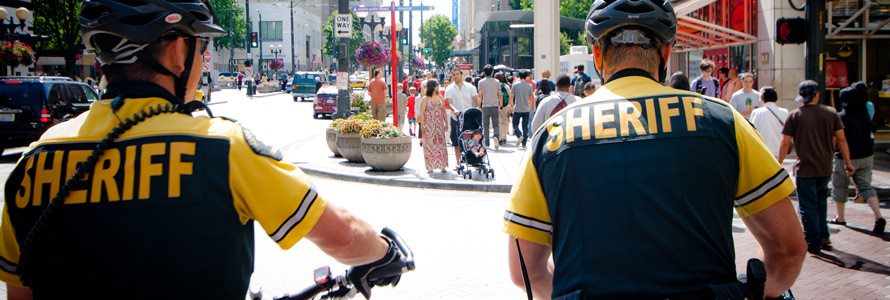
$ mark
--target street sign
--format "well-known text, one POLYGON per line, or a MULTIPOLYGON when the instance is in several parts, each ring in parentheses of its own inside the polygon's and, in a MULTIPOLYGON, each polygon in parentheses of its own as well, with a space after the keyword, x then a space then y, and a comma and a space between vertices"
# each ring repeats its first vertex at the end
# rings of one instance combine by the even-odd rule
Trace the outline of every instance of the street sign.
POLYGON ((335 19, 335 27, 334 29, 336 38, 351 38, 353 34, 352 30, 353 26, 352 15, 350 14, 338 14, 335 19))
POLYGON ((338 90, 348 90, 349 88, 349 82, 348 73, 346 72, 338 72, 336 76, 336 85, 338 90))
MULTIPOLYGON (((391 11, 392 7, 390 6, 359 6, 357 7, 353 7, 353 12, 387 12, 391 11)), ((434 6, 395 6, 395 11, 429 11, 434 10, 434 6)))
POLYGON ((212 58, 210 51, 207 49, 204 54, 203 57, 203 62, 202 66, 204 72, 209 72, 210 70, 212 58))

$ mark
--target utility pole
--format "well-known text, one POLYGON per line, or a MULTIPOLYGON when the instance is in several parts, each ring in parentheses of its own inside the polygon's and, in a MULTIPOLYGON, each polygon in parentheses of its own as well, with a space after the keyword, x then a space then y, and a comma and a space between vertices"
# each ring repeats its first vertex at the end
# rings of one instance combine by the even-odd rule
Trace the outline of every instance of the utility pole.
POLYGON ((805 79, 816 81, 819 85, 821 97, 821 101, 826 104, 829 98, 825 93, 825 76, 823 68, 823 57, 825 41, 824 15, 825 5, 825 0, 806 0, 805 13, 807 22, 810 26, 806 43, 805 74, 805 79))
MULTIPOLYGON (((258 38, 258 43, 259 61, 258 66, 259 64, 259 70, 260 74, 262 74, 264 69, 263 68, 263 48, 262 37, 263 39, 262 30, 262 16, 258 9, 257 11, 259 20, 258 27, 259 27, 258 38)), ((259 76, 262 77, 262 75, 259 76)))
MULTIPOLYGON (((414 45, 413 40, 413 16, 414 12, 412 9, 409 13, 408 39, 409 39, 408 51, 408 55, 409 59, 408 58, 409 69, 412 74, 416 73, 415 72, 413 62, 414 64, 414 53, 413 49, 414 45)), ((413 0, 409 0, 409 6, 413 6, 413 0)))
MULTIPOLYGON (((421 11, 420 14, 420 40, 423 44, 424 41, 423 32, 423 24, 424 18, 423 11, 421 11)), ((421 6, 423 6, 423 0, 421 0, 420 3, 421 6)))
MULTIPOLYGON (((251 45, 249 45, 251 39, 252 27, 252 23, 250 17, 249 10, 250 12, 250 0, 245 0, 245 6, 246 6, 245 10, 247 27, 246 38, 245 40, 247 41, 248 45, 246 45, 247 61, 252 61, 251 52, 251 45)), ((252 63, 248 63, 248 65, 252 65, 252 63)))
POLYGON ((291 0, 290 3, 290 25, 291 37, 290 35, 291 43, 291 72, 296 72, 295 63, 295 49, 294 16, 293 7, 294 3, 293 0, 291 0))
POLYGON ((236 71, 236 65, 234 57, 234 51, 235 47, 234 43, 235 39, 234 40, 236 30, 235 25, 234 18, 235 20, 235 15, 234 11, 235 5, 229 7, 230 15, 230 23, 232 32, 231 32, 229 41, 230 45, 230 54, 229 67, 229 71, 232 72, 236 71))
MULTIPOLYGON (((337 65, 338 71, 337 77, 339 81, 344 79, 339 76, 347 76, 348 81, 349 64, 348 53, 348 45, 350 41, 350 38, 340 38, 337 54, 338 54, 338 61, 337 65)), ((337 106, 337 112, 334 118, 346 118, 351 114, 350 91, 348 86, 346 90, 338 89, 337 106)), ((338 0, 338 14, 350 14, 349 0, 338 0)))

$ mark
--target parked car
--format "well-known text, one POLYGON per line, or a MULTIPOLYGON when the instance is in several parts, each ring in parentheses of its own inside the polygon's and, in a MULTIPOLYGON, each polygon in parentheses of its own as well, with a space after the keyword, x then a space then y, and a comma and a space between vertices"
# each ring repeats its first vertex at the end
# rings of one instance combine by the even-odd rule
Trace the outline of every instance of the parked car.
POLYGON ((237 78, 240 72, 220 72, 217 78, 216 84, 221 87, 237 88, 237 78))
POLYGON ((338 91, 335 86, 327 85, 319 89, 313 102, 313 117, 317 119, 325 115, 330 116, 336 112, 337 103, 338 91))
POLYGON ((298 98, 303 101, 310 97, 314 97, 323 84, 326 78, 322 72, 297 72, 293 75, 292 84, 292 95, 295 102, 298 98))
POLYGON ((351 75, 349 78, 349 87, 352 89, 363 89, 367 86, 367 81, 361 77, 357 75, 351 75))
POLYGON ((80 82, 74 81, 67 77, 52 77, 18 76, 16 77, 0 77, 0 149, 26 145, 39 138, 44 131, 53 125, 72 118, 89 109, 89 105, 99 99, 95 90, 88 85, 80 82))

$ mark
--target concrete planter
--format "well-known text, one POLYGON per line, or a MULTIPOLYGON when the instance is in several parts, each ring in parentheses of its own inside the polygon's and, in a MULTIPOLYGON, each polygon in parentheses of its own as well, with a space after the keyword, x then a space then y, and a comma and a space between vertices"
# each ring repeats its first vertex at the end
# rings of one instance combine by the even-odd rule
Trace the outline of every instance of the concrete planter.
POLYGON ((400 170, 406 164, 410 157, 412 148, 411 138, 406 136, 405 137, 389 138, 384 139, 380 138, 361 139, 361 153, 366 163, 375 170, 386 171, 393 171, 400 170))
POLYGON ((257 86, 257 93, 269 93, 276 92, 280 91, 280 86, 257 86))
POLYGON ((326 142, 328 147, 333 153, 335 157, 339 157, 341 156, 337 148, 337 130, 334 128, 330 128, 330 127, 326 129, 326 142))
POLYGON ((342 134, 338 133, 336 137, 336 143, 337 149, 341 156, 345 158, 350 162, 355 162, 359 163, 364 162, 363 157, 361 151, 361 139, 359 133, 342 134))

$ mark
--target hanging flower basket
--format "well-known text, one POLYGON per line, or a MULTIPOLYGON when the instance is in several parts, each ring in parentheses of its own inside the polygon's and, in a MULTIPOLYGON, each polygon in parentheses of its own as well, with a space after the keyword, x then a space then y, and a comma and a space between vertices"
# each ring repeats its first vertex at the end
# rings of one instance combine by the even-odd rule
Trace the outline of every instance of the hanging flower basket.
MULTIPOLYGON (((355 60, 361 65, 367 68, 374 68, 384 66, 391 62, 391 54, 390 49, 374 41, 365 41, 355 51, 355 60)), ((401 55, 397 52, 397 59, 401 59, 401 55)))
POLYGON ((426 66, 425 62, 422 57, 418 56, 415 56, 412 62, 413 67, 420 69, 425 68, 426 66))
POLYGON ((283 60, 279 59, 278 60, 274 60, 271 62, 270 63, 269 68, 274 71, 276 71, 283 68, 284 67, 284 63, 283 60))
POLYGON ((32 48, 31 47, 19 42, 11 42, 8 41, 0 43, 0 64, 7 65, 15 67, 19 65, 30 66, 33 62, 32 48))

